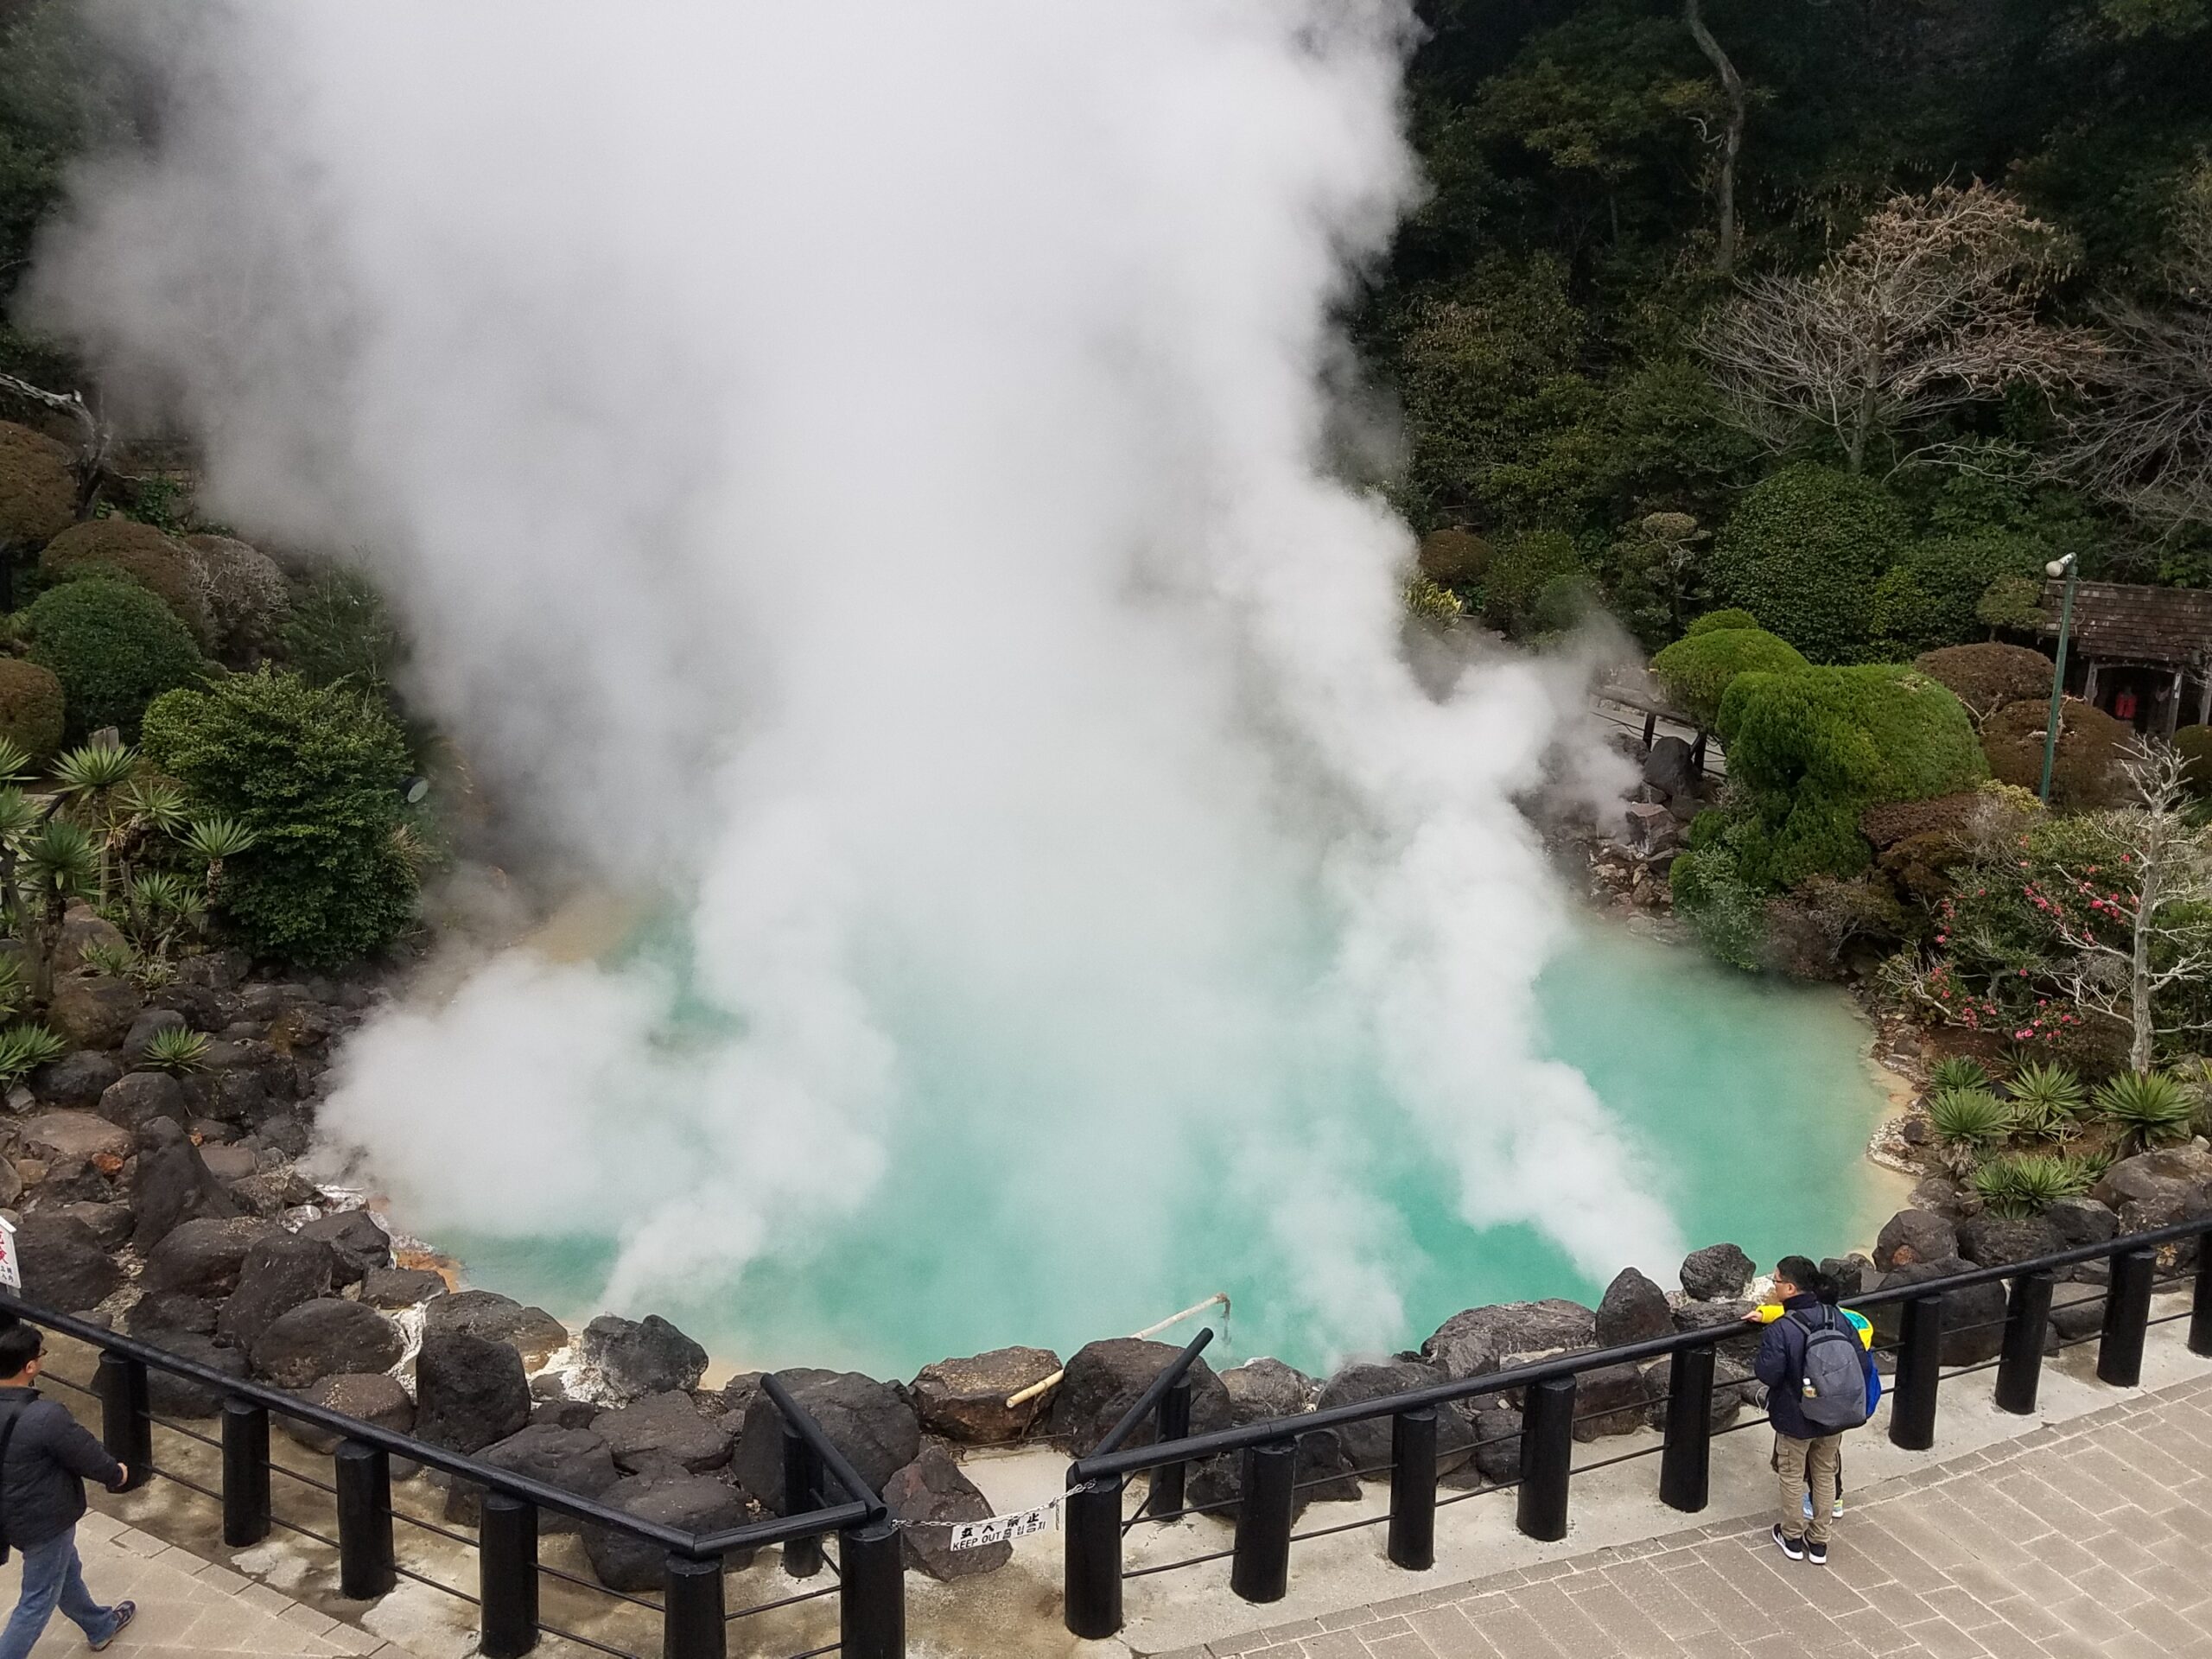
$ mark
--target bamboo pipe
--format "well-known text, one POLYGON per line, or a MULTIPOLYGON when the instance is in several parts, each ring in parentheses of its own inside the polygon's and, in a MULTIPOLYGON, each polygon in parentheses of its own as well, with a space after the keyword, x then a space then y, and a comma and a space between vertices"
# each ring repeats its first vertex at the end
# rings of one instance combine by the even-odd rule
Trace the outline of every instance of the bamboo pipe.
MULTIPOLYGON (((1230 1299, 1226 1293, 1217 1293, 1201 1301, 1132 1335, 1132 1339, 1146 1339, 1201 1313, 1218 1303, 1226 1316, 1230 1307, 1230 1299)), ((1037 1382, 1028 1386, 1007 1397, 1006 1404, 1008 1408, 1019 1407, 1058 1386, 1065 1379, 1065 1370, 1064 1367, 1037 1382)))

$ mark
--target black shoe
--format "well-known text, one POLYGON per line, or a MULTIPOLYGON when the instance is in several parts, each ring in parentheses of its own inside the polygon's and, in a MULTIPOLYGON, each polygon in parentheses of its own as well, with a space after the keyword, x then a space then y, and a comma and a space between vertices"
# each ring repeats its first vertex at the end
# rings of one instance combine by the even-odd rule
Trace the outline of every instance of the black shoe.
POLYGON ((1813 1541, 1808 1539, 1805 1545, 1807 1559, 1814 1565, 1825 1567, 1827 1563, 1827 1548, 1826 1543, 1813 1541))
POLYGON ((1778 1522, 1772 1527, 1772 1536, 1775 1542, 1785 1555, 1795 1561, 1805 1559, 1805 1549, 1802 1540, 1786 1535, 1778 1522))
POLYGON ((116 1618, 116 1624, 107 1637, 99 1642, 89 1644, 92 1651, 99 1652, 109 1647, 134 1618, 136 1611, 135 1603, 127 1599, 118 1602, 112 1611, 116 1618))

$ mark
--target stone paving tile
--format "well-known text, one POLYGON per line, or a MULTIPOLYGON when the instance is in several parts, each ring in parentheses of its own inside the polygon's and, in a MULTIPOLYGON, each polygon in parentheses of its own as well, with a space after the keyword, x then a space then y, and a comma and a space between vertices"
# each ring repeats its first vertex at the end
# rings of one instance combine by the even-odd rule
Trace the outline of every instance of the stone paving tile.
POLYGON ((1439 1588, 1170 1657, 1217 1659, 1263 1652, 1270 1659, 2212 1659, 2212 1378, 2157 1391, 1891 1482, 1857 1499, 1839 1528, 1829 1569, 1788 1562, 1757 1529, 1719 1524, 1439 1588))

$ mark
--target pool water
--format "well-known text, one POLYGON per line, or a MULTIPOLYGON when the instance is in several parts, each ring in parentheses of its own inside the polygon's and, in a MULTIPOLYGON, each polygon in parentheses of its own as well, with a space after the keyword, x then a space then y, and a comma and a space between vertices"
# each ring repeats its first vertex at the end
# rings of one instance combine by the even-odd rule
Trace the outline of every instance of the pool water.
MULTIPOLYGON (((918 1086, 962 1103, 959 1111, 903 1113, 891 1131, 887 1178, 842 1220, 747 1266, 730 1281, 696 1283, 652 1302, 732 1368, 810 1363, 906 1376, 931 1360, 1022 1342, 1071 1351, 1091 1338, 1127 1333, 1221 1290, 1233 1299, 1218 1363, 1268 1353, 1317 1370, 1344 1357, 1341 1334, 1316 1323, 1268 1211, 1281 1197, 1199 1125, 1180 1124, 1175 1145, 1128 1146, 1103 1122, 1039 1111, 1015 1068, 941 1044, 918 1086)), ((1764 1264, 1786 1253, 1834 1254, 1870 1237, 1878 1219, 1882 1177, 1861 1155, 1885 1098, 1866 1058, 1868 1030, 1841 993, 1759 982, 1616 927, 1590 924, 1538 984, 1548 1052, 1581 1070, 1630 1138, 1647 1184, 1693 1246, 1732 1240, 1764 1264)), ((1338 1080, 1325 1118, 1308 1118, 1362 1205, 1386 1217, 1390 1276, 1404 1303, 1383 1345, 1412 1347, 1452 1313, 1482 1303, 1554 1295, 1592 1301, 1603 1289, 1531 1226, 1470 1227, 1449 1179, 1390 1102, 1338 1080)), ((439 1241, 467 1263, 469 1280, 578 1319, 595 1309, 616 1255, 611 1236, 502 1237, 442 1232, 439 1241)), ((1675 1262, 1634 1264, 1669 1282, 1675 1262)))

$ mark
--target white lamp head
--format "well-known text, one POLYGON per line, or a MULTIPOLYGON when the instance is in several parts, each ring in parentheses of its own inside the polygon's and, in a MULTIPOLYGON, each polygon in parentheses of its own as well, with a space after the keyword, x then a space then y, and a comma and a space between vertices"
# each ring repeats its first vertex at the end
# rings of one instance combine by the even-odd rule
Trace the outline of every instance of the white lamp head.
POLYGON ((2069 554, 2061 558, 2049 562, 2045 567, 2046 575, 2054 580, 2065 576, 2075 563, 2077 555, 2069 554))

